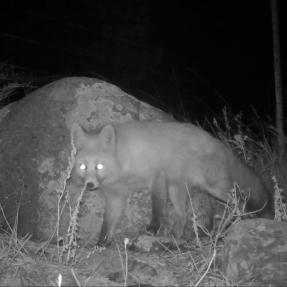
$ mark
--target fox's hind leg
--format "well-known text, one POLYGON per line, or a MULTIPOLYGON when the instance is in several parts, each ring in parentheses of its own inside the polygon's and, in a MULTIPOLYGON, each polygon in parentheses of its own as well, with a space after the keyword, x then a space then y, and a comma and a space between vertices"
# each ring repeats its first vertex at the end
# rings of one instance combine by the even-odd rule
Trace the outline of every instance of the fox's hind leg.
POLYGON ((184 184, 181 184, 173 185, 172 184, 168 186, 168 188, 170 199, 174 207, 175 211, 177 215, 174 226, 173 230, 175 238, 180 238, 183 236, 186 223, 186 206, 187 190, 184 184))
POLYGON ((187 216, 191 224, 188 224, 185 232, 185 236, 187 233, 189 238, 193 238, 198 235, 201 236, 208 235, 208 233, 212 231, 215 218, 216 214, 217 216, 216 209, 217 209, 219 213, 219 206, 221 209, 221 205, 212 197, 206 192, 198 187, 189 186, 188 189, 189 194, 188 201, 187 216))
POLYGON ((166 214, 167 194, 167 188, 166 177, 164 171, 160 171, 160 172, 156 174, 153 181, 151 190, 152 212, 152 218, 150 223, 147 228, 147 231, 152 232, 150 233, 156 234, 164 222, 166 218, 166 214))

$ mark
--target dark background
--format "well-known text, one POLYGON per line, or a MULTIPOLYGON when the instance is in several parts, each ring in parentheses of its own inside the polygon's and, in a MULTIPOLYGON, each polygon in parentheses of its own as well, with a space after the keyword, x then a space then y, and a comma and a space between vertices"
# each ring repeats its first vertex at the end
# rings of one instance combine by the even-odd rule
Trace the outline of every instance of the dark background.
MULTIPOLYGON (((183 119, 201 120, 206 116, 210 118, 220 114, 223 107, 228 106, 234 114, 242 111, 246 120, 254 115, 253 107, 261 117, 274 116, 274 90, 271 17, 269 0, 213 1, 167 1, 129 0, 125 1, 97 0, 66 1, 58 0, 19 1, 0 0, 0 7, 0 64, 0 73, 3 80, 23 79, 33 81, 37 86, 65 76, 90 76, 103 79, 118 85, 128 92, 183 119)), ((285 6, 286 1, 278 0, 280 22, 281 50, 283 77, 283 91, 285 96, 286 60, 286 31, 282 28, 286 26, 285 6)))

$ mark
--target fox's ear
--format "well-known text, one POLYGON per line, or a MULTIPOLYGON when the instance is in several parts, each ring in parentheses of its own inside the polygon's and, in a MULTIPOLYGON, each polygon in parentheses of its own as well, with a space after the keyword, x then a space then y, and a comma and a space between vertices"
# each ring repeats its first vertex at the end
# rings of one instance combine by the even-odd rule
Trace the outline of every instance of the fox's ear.
POLYGON ((107 125, 103 127, 99 135, 102 146, 103 149, 112 150, 116 149, 115 148, 115 143, 116 139, 115 130, 113 126, 111 125, 107 125))
POLYGON ((73 123, 73 125, 71 131, 72 140, 77 150, 78 149, 82 146, 82 145, 84 141, 85 137, 85 133, 82 128, 78 123, 73 123))

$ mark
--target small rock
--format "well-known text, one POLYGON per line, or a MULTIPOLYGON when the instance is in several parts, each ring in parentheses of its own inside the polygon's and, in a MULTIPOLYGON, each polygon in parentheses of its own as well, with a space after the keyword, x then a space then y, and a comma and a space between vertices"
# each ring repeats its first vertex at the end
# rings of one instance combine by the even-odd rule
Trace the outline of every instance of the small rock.
POLYGON ((225 239, 223 250, 223 270, 229 280, 236 282, 242 282, 253 279, 256 284, 272 284, 272 286, 287 286, 287 224, 284 222, 278 222, 267 219, 248 219, 240 222, 232 227, 225 239))

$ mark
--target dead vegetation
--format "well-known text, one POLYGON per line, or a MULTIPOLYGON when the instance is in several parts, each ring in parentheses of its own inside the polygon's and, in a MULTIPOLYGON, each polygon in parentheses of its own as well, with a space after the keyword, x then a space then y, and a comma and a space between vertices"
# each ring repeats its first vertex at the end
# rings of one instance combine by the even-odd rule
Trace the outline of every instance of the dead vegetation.
MULTIPOLYGON (((92 248, 82 248, 78 247, 73 257, 69 255, 66 245, 60 247, 61 251, 59 258, 58 246, 41 244, 30 241, 28 236, 24 238, 18 238, 16 225, 5 234, 1 235, 0 248, 1 262, 0 286, 7 286, 168 286, 240 286, 242 282, 229 282, 220 269, 222 263, 221 250, 225 233, 227 227, 239 220, 243 212, 238 204, 238 199, 233 198, 233 202, 226 206, 221 220, 213 234, 208 234, 204 237, 198 237, 198 241, 183 242, 163 239, 164 238, 147 236, 141 240, 149 241, 151 247, 147 250, 130 248, 132 245, 127 238, 124 243, 116 243, 110 248, 102 250, 96 250, 92 248), (233 203, 237 205, 232 207, 233 203)), ((244 282, 244 286, 257 286, 251 282, 244 282)))

